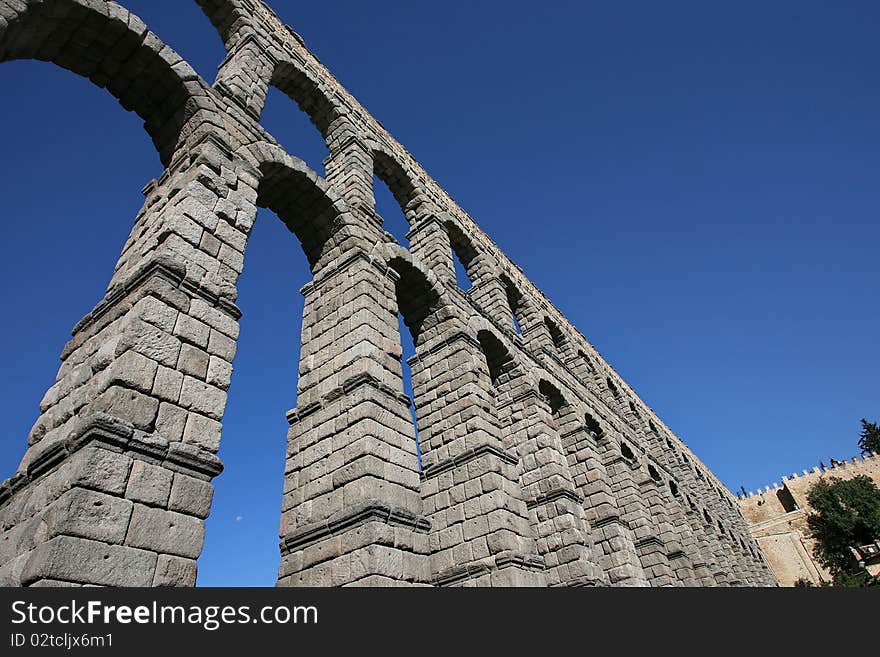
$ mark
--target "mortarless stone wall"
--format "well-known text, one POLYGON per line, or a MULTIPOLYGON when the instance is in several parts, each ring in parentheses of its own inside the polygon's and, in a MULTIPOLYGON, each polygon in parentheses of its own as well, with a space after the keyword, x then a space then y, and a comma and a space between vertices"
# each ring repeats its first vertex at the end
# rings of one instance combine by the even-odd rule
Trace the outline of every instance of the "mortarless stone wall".
POLYGON ((589 343, 390 134, 351 96, 265 4, 252 0, 197 0, 222 37, 228 53, 211 85, 122 6, 101 0, 0 0, 0 61, 28 58, 55 62, 107 89, 128 110, 139 113, 167 169, 150 185, 103 299, 74 328, 55 381, 44 397, 19 470, 0 487, 0 585, 193 585, 219 463, 216 455, 239 329, 235 287, 258 206, 270 208, 301 241, 314 277, 306 286, 297 405, 291 412, 281 516, 279 585, 638 586, 773 585, 774 581, 732 495, 616 374, 589 343), (330 149, 323 177, 283 150, 258 121, 270 84, 290 96, 311 118, 330 149), (411 226, 409 251, 395 242, 374 210, 373 173, 389 185, 411 226), (423 464, 420 471, 408 399, 403 391, 398 311, 402 313, 417 349, 410 363, 423 464), (466 292, 456 287, 452 251, 460 257, 474 286, 466 292))

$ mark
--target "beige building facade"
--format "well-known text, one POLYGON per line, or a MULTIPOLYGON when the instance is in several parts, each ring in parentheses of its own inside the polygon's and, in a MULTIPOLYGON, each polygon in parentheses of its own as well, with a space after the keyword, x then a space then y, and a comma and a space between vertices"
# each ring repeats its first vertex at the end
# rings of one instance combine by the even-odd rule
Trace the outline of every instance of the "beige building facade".
POLYGON ((783 477, 782 481, 739 497, 740 510, 749 523, 751 532, 781 586, 794 586, 798 580, 805 580, 818 585, 831 579, 830 573, 819 564, 813 555, 814 542, 806 520, 811 511, 807 498, 810 488, 820 480, 831 478, 848 479, 865 474, 880 486, 880 459, 875 452, 840 462, 834 461, 830 467, 818 466, 811 471, 804 470, 801 475, 793 474, 789 477, 783 477))

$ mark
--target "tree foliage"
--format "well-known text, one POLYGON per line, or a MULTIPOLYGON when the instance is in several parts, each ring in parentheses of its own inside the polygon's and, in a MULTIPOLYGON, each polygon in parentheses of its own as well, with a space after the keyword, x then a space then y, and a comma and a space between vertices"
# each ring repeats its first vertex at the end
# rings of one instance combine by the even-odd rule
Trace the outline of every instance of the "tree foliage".
POLYGON ((859 448, 864 452, 876 452, 880 453, 880 427, 877 423, 865 421, 864 417, 861 421, 862 428, 860 433, 859 448))
POLYGON ((861 475, 847 480, 833 478, 817 482, 808 492, 808 501, 813 510, 807 521, 813 536, 817 542, 814 552, 817 560, 830 570, 836 584, 847 585, 861 584, 865 578, 854 561, 849 546, 865 545, 880 538, 880 490, 869 477, 861 475))

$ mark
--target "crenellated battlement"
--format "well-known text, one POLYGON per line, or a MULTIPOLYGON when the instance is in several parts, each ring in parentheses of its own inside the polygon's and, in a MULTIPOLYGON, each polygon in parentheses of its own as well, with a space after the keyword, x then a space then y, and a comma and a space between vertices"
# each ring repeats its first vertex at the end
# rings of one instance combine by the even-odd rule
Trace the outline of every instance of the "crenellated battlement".
POLYGON ((804 469, 800 474, 783 475, 780 482, 774 482, 755 491, 750 491, 746 494, 740 493, 736 495, 739 500, 746 500, 752 498, 758 498, 781 489, 793 480, 815 479, 827 474, 831 475, 848 474, 852 473, 855 468, 864 468, 865 464, 869 466, 880 467, 879 453, 871 451, 855 456, 848 460, 839 461, 835 459, 831 459, 831 465, 827 466, 823 463, 808 470, 804 469))
POLYGON ((809 492, 816 483, 827 478, 849 479, 862 475, 868 476, 880 486, 880 459, 876 452, 867 452, 846 460, 832 459, 830 465, 821 464, 808 470, 782 477, 780 482, 776 482, 761 489, 737 496, 739 509, 748 522, 751 535, 758 543, 779 583, 784 586, 792 586, 799 580, 805 579, 816 584, 830 580, 830 575, 813 557, 813 541, 808 521, 811 510, 809 503, 809 492))

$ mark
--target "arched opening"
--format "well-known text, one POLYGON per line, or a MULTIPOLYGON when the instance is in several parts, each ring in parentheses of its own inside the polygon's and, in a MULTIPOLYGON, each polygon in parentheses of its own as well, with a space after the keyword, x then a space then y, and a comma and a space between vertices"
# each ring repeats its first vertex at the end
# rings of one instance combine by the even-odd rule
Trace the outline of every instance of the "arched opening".
POLYGON ((656 482, 662 483, 662 478, 656 468, 652 464, 648 464, 648 471, 651 478, 656 482))
POLYGON ((239 305, 243 313, 227 407, 223 419, 223 437, 220 454, 227 467, 217 481, 212 512, 207 521, 205 547, 199 562, 199 585, 228 585, 273 586, 278 576, 278 505, 266 508, 265 499, 281 500, 284 488, 287 423, 284 412, 297 405, 304 297, 298 292, 311 278, 341 223, 333 204, 335 198, 303 163, 274 148, 271 152, 275 159, 261 163, 257 203, 260 209, 248 240, 244 269, 237 284, 239 305))
MULTIPOLYGON (((658 433, 658 431, 656 426, 651 419, 650 421, 649 419, 648 423, 650 431, 656 434, 658 433)), ((667 445, 671 448, 673 447, 672 446, 671 442, 667 439, 667 445)))
POLYGON ((404 317, 402 313, 398 310, 398 328, 401 338, 401 343, 402 353, 401 360, 402 376, 404 392, 409 399, 409 410, 411 417, 416 439, 416 450, 418 462, 418 470, 422 471, 422 460, 421 447, 419 441, 417 416, 412 381, 412 376, 411 359, 415 356, 416 352, 412 334, 406 325, 404 317))
POLYGON ((636 457, 632 449, 628 446, 626 442, 621 441, 620 448, 621 454, 624 458, 629 461, 635 461, 636 457))
POLYGON ((566 341, 565 337, 558 325, 552 320, 549 317, 545 316, 544 321, 550 336, 553 345, 558 352, 563 352, 566 341))
POLYGON ((206 17, 205 12, 197 2, 157 2, 153 0, 125 0, 118 3, 139 17, 186 61, 209 83, 216 77, 218 65, 225 59, 226 51, 222 37, 206 17))
POLYGON ((298 96, 291 95, 289 86, 286 91, 277 86, 269 86, 264 109, 261 115, 260 122, 287 152, 303 161, 316 172, 323 174, 325 170, 324 164, 329 152, 324 138, 309 114, 297 100, 298 96), (290 100, 294 100, 294 107, 291 106, 290 100))
POLYGON ((410 228, 410 224, 402 211, 389 187, 378 176, 374 176, 373 184, 375 203, 375 213, 381 220, 383 229, 393 236, 397 243, 405 247, 409 245, 408 235, 410 228))
POLYGON ((633 401, 629 401, 628 404, 631 411, 637 418, 641 419, 641 415, 633 401))
POLYGON ((673 496, 678 496, 679 494, 679 490, 677 484, 671 480, 668 481, 670 491, 673 496))
POLYGON ((338 211, 333 204, 336 196, 331 195, 325 183, 316 183, 309 178, 315 175, 303 162, 276 150, 277 160, 263 163, 260 167, 263 176, 259 187, 257 205, 272 210, 299 240, 312 269, 316 267, 328 243, 338 228, 338 211))
POLYGON ((455 224, 448 222, 446 226, 450 241, 457 284, 462 291, 469 291, 477 278, 477 261, 478 252, 471 241, 455 224))
POLYGON ((382 227, 394 237, 401 246, 408 246, 409 242, 407 236, 413 222, 416 199, 416 189, 404 170, 393 158, 380 151, 375 151, 373 155, 374 174, 373 183, 376 213, 382 220, 382 227))
POLYGON ((578 355, 586 365, 587 371, 591 374, 595 372, 595 367, 590 357, 582 350, 578 350, 578 355))
POLYGON ((788 488, 783 487, 776 490, 776 496, 785 512, 788 513, 795 511, 799 508, 794 498, 788 488))
POLYGON ((539 390, 541 394, 547 401, 550 407, 550 411, 554 418, 558 418, 560 410, 566 403, 564 398, 559 390, 555 386, 544 380, 539 381, 539 390))
POLYGON ((414 385, 412 366, 413 360, 417 358, 424 332, 429 331, 434 322, 439 321, 437 316, 439 296, 425 277, 424 273, 413 267, 412 263, 400 257, 395 257, 388 263, 398 274, 395 286, 398 308, 398 323, 401 339, 402 359, 401 368, 404 392, 408 396, 410 404, 409 408, 416 440, 416 448, 419 470, 422 470, 423 447, 420 441, 419 420, 427 415, 427 410, 424 405, 431 402, 422 395, 417 395, 414 385))
POLYGON ((615 384, 610 377, 606 377, 606 384, 613 397, 616 399, 620 399, 620 394, 619 390, 615 384))
POLYGON ((319 87, 316 81, 309 77, 297 64, 290 62, 279 62, 276 66, 271 77, 270 84, 295 102, 300 109, 306 114, 317 129, 326 139, 329 134, 331 124, 339 116, 338 112, 331 101, 319 87))
POLYGON ((585 417, 585 425, 589 433, 597 440, 601 439, 604 435, 604 433, 599 422, 590 414, 586 412, 585 417))
POLYGON ((212 511, 206 523, 205 547, 199 562, 198 585, 203 586, 274 586, 278 575, 278 513, 284 485, 287 423, 284 416, 285 411, 297 405, 298 369, 304 300, 299 290, 311 277, 310 266, 296 237, 269 209, 260 209, 248 243, 244 270, 238 281, 238 304, 243 312, 227 406, 223 420, 223 436, 219 454, 227 468, 216 480, 212 511))
POLYGON ((117 98, 124 108, 136 112, 144 121, 144 128, 153 140, 163 163, 167 165, 170 161, 184 126, 198 114, 215 114, 217 109, 206 87, 199 107, 189 102, 193 96, 187 86, 197 87, 201 83, 195 71, 185 62, 175 61, 179 58, 153 34, 148 32, 140 19, 124 10, 107 14, 84 2, 77 0, 49 0, 41 3, 20 4, 20 14, 12 17, 4 16, 9 23, 0 34, 0 52, 4 61, 19 59, 39 59, 53 62, 91 80, 117 98), (87 23, 93 30, 71 39, 70 27, 87 23), (127 68, 119 65, 122 57, 128 60, 136 57, 139 65, 127 68), (96 34, 117 35, 112 39, 88 38, 88 34, 96 34))
POLYGON ((712 525, 712 519, 708 511, 704 509, 703 511, 703 515, 706 525, 711 527, 712 525))
POLYGON ((478 331, 477 337, 486 359, 491 381, 493 385, 497 388, 507 382, 510 377, 511 371, 515 366, 515 362, 506 348, 500 340, 490 332, 486 330, 478 331))
POLYGON ((524 298, 522 294, 509 278, 505 275, 501 275, 501 280, 504 287, 509 308, 515 330, 518 335, 522 335, 525 327, 524 314, 524 298))

